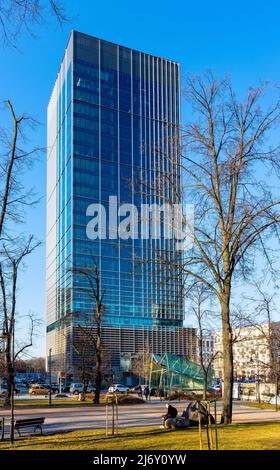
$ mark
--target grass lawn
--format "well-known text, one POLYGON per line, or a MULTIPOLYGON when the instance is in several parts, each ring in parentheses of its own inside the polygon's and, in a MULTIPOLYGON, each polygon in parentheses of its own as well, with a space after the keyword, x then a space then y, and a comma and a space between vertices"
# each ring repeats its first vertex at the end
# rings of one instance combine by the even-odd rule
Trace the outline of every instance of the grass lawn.
MULTIPOLYGON (((89 394, 84 401, 79 401, 77 396, 66 398, 58 398, 52 397, 52 407, 60 407, 83 406, 99 406, 94 404, 93 403, 93 396, 89 394)), ((21 399, 15 399, 14 403, 16 408, 33 408, 40 407, 49 406, 49 397, 39 399, 35 399, 31 398, 21 399)), ((104 405, 106 402, 106 395, 102 394, 100 397, 100 405, 104 405)), ((4 400, 0 400, 0 408, 4 408, 4 400)), ((140 403, 122 403, 120 400, 119 405, 126 404, 132 405, 140 403)), ((118 399, 121 400, 122 396, 118 399)), ((6 409, 10 409, 7 406, 6 409)))
MULTIPOLYGON (((246 402, 246 405, 243 406, 249 407, 261 409, 266 409, 275 410, 276 413, 276 406, 275 404, 265 403, 258 403, 246 402)), ((280 403, 278 403, 277 408, 277 412, 280 412, 280 403)))
MULTIPOLYGON (((75 406, 88 406, 93 404, 92 400, 87 400, 83 402, 75 399, 52 399, 52 406, 55 407, 70 407, 74 405, 75 406)), ((32 399, 24 400, 15 400, 15 408, 20 407, 24 407, 28 408, 33 407, 40 407, 49 406, 49 400, 47 399, 34 400, 31 398, 32 399)), ((3 403, 1 403, 0 408, 4 408, 3 403)), ((7 409, 9 408, 8 406, 7 409)))
MULTIPOLYGON (((57 407, 86 406, 93 405, 93 398, 88 398, 84 401, 80 401, 75 397, 66 399, 60 398, 58 399, 52 398, 52 405, 50 406, 57 407)), ((49 398, 37 399, 33 399, 31 398, 23 400, 19 399, 14 401, 16 409, 18 407, 22 408, 23 407, 30 408, 38 407, 49 406, 49 398)), ((100 400, 100 404, 105 404, 106 400, 102 397, 100 400)), ((4 403, 2 400, 0 403, 0 408, 4 408, 4 403)))
MULTIPOLYGON (((41 450, 111 450, 195 450, 199 449, 199 437, 197 429, 181 430, 174 431, 157 428, 142 428, 140 429, 131 429, 121 430, 119 437, 105 437, 105 430, 89 431, 80 431, 72 432, 50 436, 41 436, 22 438, 17 440, 13 447, 8 442, 0 443, 0 450, 41 450)), ((275 423, 241 424, 236 424, 228 426, 218 426, 219 448, 225 450, 280 450, 280 422, 275 423)), ((204 430, 203 434, 204 449, 206 449, 206 434, 204 430)))

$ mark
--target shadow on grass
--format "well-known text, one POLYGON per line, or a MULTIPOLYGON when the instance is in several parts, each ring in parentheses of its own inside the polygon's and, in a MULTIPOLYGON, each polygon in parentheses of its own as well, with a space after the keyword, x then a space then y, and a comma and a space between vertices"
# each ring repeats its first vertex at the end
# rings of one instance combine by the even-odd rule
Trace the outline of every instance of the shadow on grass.
MULTIPOLYGON (((157 428, 133 430, 119 430, 119 434, 114 436, 105 436, 105 430, 93 430, 89 432, 96 433, 95 435, 88 435, 88 431, 78 431, 80 435, 70 436, 77 431, 67 431, 57 434, 50 434, 42 436, 32 436, 32 439, 24 437, 17 439, 15 445, 13 446, 7 442, 7 446, 3 447, 1 445, 0 450, 18 450, 31 447, 36 450, 41 448, 44 446, 50 446, 50 450, 55 450, 56 447, 63 448, 74 448, 81 443, 85 447, 90 448, 90 444, 94 445, 102 442, 104 444, 117 443, 125 439, 129 441, 145 439, 152 437, 159 437, 171 433, 179 434, 184 433, 197 436, 198 430, 197 426, 190 428, 183 428, 175 430, 169 429, 163 429, 157 428), (69 440, 67 439, 69 435, 69 440)), ((280 424, 277 420, 273 422, 243 423, 229 424, 231 425, 218 424, 216 429, 230 433, 236 430, 247 430, 276 425, 280 424)), ((107 444, 105 446, 107 449, 107 444)))
POLYGON ((80 442, 87 443, 110 442, 114 442, 125 439, 131 440, 163 435, 163 434, 175 431, 167 429, 153 429, 153 430, 125 432, 119 431, 119 434, 114 436, 110 435, 106 436, 103 430, 98 432, 98 435, 94 436, 83 434, 74 437, 70 440, 67 440, 67 436, 74 432, 72 431, 64 431, 63 433, 59 433, 60 439, 55 439, 58 434, 47 435, 43 436, 32 436, 35 441, 25 437, 17 438, 15 448, 7 442, 7 447, 0 448, 2 450, 8 450, 15 449, 18 447, 22 448, 27 447, 39 447, 43 445, 49 445, 56 444, 62 447, 64 446, 71 447, 71 445, 76 445, 80 442))

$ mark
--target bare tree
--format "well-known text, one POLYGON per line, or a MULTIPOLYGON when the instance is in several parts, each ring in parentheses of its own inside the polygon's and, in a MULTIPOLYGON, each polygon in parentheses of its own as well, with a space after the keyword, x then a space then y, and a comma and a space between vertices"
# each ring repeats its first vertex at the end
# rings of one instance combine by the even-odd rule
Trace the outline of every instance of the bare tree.
MULTIPOLYGON (((185 174, 188 187, 188 202, 195 204, 195 225, 189 224, 189 233, 194 245, 185 253, 183 271, 190 283, 199 281, 212 291, 220 305, 222 330, 224 378, 222 421, 229 424, 232 418, 233 356, 232 345, 233 341, 230 306, 234 279, 238 276, 248 277, 253 268, 254 254, 262 250, 264 257, 272 267, 271 251, 268 246, 267 241, 272 233, 278 236, 277 228, 280 218, 280 201, 270 188, 268 179, 262 179, 267 173, 272 180, 274 170, 279 175, 279 145, 272 147, 270 141, 270 131, 278 125, 280 114, 280 104, 278 99, 268 108, 262 109, 262 98, 267 88, 267 84, 255 89, 250 88, 244 101, 239 102, 235 94, 229 79, 217 80, 209 73, 204 78, 196 77, 187 80, 186 89, 186 96, 192 109, 193 122, 187 124, 183 131, 183 150, 182 169, 185 174)), ((181 152, 179 139, 175 135, 175 152, 181 152)))
POLYGON ((15 362, 15 371, 21 373, 37 373, 44 374, 45 372, 45 365, 46 361, 44 357, 20 357, 22 358, 18 358, 15 362))
MULTIPOLYGON (((111 368, 111 357, 110 352, 102 348, 101 353, 102 360, 101 361, 101 366, 96 360, 96 350, 95 346, 96 334, 96 330, 95 323, 84 326, 79 325, 76 332, 73 347, 78 360, 78 365, 77 370, 79 379, 83 385, 82 400, 84 400, 90 382, 96 382, 97 368, 100 367, 100 372, 101 378, 100 389, 103 381, 111 380, 112 375, 111 368)), ((96 400, 95 403, 99 403, 96 400)))
POLYGON ((53 16, 60 26, 69 21, 62 3, 56 0, 0 0, 0 27, 2 34, 4 44, 15 47, 20 35, 26 33, 34 36, 34 27, 44 22, 47 15, 53 16))
POLYGON ((78 357, 79 362, 78 369, 78 375, 79 379, 83 385, 82 399, 84 400, 86 395, 87 389, 90 381, 94 379, 95 373, 94 363, 93 358, 93 352, 91 333, 89 336, 89 332, 86 328, 79 326, 78 329, 78 340, 73 343, 74 350, 78 357))
POLYGON ((42 149, 38 147, 29 149, 24 149, 24 145, 27 145, 27 139, 26 134, 27 126, 32 129, 36 123, 31 117, 24 115, 17 116, 10 101, 8 99, 6 106, 8 110, 12 121, 11 126, 3 127, 0 130, 0 145, 1 143, 0 160, 0 243, 11 241, 14 246, 14 240, 11 235, 12 223, 23 223, 25 220, 25 209, 32 206, 39 201, 35 196, 32 188, 26 189, 22 182, 22 178, 26 170, 31 168, 34 161, 42 149))
POLYGON ((83 295, 85 294, 89 301, 91 302, 93 310, 92 315, 84 315, 79 312, 73 312, 80 320, 84 320, 79 325, 79 329, 82 329, 87 338, 93 346, 95 355, 95 384, 94 403, 99 404, 103 372, 102 368, 103 356, 102 327, 104 312, 105 314, 105 307, 103 301, 105 293, 105 290, 101 288, 101 280, 98 265, 93 255, 91 256, 92 262, 92 267, 79 268, 75 267, 70 271, 78 276, 80 276, 84 281, 77 290, 83 295))
POLYGON ((5 373, 7 380, 7 384, 8 392, 6 398, 6 404, 10 404, 14 386, 14 365, 16 360, 23 354, 25 350, 33 345, 34 329, 36 323, 33 315, 29 315, 30 325, 29 337, 27 342, 21 342, 15 346, 15 326, 17 310, 17 296, 19 271, 24 263, 26 257, 34 251, 38 245, 31 236, 21 249, 17 249, 15 253, 5 252, 7 258, 0 260, 0 290, 2 299, 1 312, 3 320, 3 326, 2 333, 4 344, 5 373))
POLYGON ((19 345, 16 351, 14 347, 15 323, 17 312, 17 297, 19 273, 25 262, 27 256, 31 254, 39 244, 32 235, 27 238, 15 230, 16 223, 25 223, 25 208, 32 206, 37 202, 32 190, 26 189, 22 182, 25 170, 29 168, 40 149, 23 149, 27 146, 26 129, 27 124, 35 124, 32 119, 23 115, 17 116, 9 99, 6 104, 12 121, 12 128, 8 125, 1 128, 0 137, 1 148, 0 155, 0 254, 0 314, 3 321, 3 329, 2 334, 5 345, 5 365, 8 382, 8 392, 7 403, 11 399, 13 384, 14 362, 27 348, 31 346, 33 341, 35 320, 33 315, 30 316, 30 336, 29 341, 19 345))
POLYGON ((143 378, 146 385, 149 381, 150 367, 151 359, 151 355, 149 346, 147 345, 143 350, 138 352, 137 356, 133 358, 132 365, 132 371, 138 376, 139 384, 140 386, 141 382, 141 378, 143 378))
POLYGON ((203 399, 206 400, 208 387, 208 383, 211 369, 213 365, 215 358, 219 353, 212 350, 211 354, 206 354, 206 342, 213 334, 213 313, 208 309, 204 308, 205 303, 210 299, 211 293, 205 285, 197 283, 197 284, 193 286, 189 293, 189 298, 191 301, 191 311, 195 316, 197 324, 198 348, 198 354, 203 376, 203 399))

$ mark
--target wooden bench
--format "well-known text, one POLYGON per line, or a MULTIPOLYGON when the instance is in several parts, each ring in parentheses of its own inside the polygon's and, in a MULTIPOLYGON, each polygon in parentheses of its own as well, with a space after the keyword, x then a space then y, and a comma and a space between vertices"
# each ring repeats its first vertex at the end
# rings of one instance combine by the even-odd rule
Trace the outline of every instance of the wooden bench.
POLYGON ((33 428, 33 432, 36 433, 36 430, 39 429, 41 433, 41 435, 43 434, 42 425, 44 424, 45 418, 43 417, 39 417, 41 418, 20 419, 17 419, 15 422, 14 427, 17 431, 19 435, 20 436, 21 436, 20 431, 20 429, 25 428, 33 428))

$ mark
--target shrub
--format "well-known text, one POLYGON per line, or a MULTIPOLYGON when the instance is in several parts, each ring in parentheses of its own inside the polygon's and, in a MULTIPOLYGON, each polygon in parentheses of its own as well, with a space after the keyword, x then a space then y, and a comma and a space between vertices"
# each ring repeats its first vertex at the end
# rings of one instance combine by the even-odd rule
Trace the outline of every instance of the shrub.
MULTIPOLYGON (((184 400, 193 401, 199 399, 203 400, 203 393, 201 392, 188 392, 173 390, 174 391, 170 391, 167 395, 167 400, 171 401, 174 400, 184 400)), ((206 398, 207 400, 211 400, 217 398, 217 394, 214 392, 207 392, 206 398)))
POLYGON ((184 400, 189 399, 189 394, 185 393, 187 392, 174 390, 172 391, 170 391, 167 395, 167 399, 171 401, 174 400, 184 400))
POLYGON ((118 403, 121 404, 140 404, 144 403, 144 400, 136 396, 130 395, 121 395, 119 396, 118 397, 118 403))

